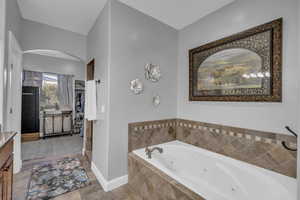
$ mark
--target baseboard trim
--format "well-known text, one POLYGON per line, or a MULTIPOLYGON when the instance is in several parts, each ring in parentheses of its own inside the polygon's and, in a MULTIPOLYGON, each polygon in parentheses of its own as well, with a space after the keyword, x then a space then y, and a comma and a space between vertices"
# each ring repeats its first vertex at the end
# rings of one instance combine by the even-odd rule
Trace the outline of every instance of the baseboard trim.
POLYGON ((97 179, 103 188, 104 191, 107 192, 115 189, 119 187, 128 183, 128 175, 127 175, 113 179, 114 180, 108 181, 106 180, 103 175, 93 162, 91 164, 91 168, 97 179))
POLYGON ((16 160, 18 161, 14 161, 14 166, 13 164, 14 170, 13 168, 13 173, 16 174, 20 172, 22 168, 22 160, 20 159, 16 160))

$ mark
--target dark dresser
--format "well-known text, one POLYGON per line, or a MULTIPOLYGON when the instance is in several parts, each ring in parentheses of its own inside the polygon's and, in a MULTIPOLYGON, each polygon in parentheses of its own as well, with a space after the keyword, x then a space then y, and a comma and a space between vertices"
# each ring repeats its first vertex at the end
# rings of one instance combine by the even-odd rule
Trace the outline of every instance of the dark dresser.
POLYGON ((12 200, 13 176, 13 139, 16 134, 17 133, 10 132, 6 132, 4 133, 0 133, 0 200, 12 200))

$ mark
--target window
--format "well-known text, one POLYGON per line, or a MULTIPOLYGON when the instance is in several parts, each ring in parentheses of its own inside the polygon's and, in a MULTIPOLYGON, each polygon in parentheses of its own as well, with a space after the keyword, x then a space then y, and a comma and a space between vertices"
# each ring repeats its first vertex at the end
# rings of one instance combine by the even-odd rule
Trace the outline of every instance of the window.
POLYGON ((58 94, 58 78, 56 74, 44 73, 43 74, 43 80, 41 94, 40 105, 42 110, 45 109, 47 109, 58 108, 59 103, 58 94))

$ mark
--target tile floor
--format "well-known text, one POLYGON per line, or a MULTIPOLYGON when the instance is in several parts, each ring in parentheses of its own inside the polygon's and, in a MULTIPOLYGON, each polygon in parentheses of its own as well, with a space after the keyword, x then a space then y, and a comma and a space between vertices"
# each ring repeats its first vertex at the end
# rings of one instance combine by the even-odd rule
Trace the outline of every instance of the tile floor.
POLYGON ((60 156, 74 154, 80 154, 82 150, 83 142, 83 138, 78 135, 75 135, 71 136, 65 136, 49 138, 45 139, 41 139, 37 141, 25 142, 22 143, 22 157, 23 161, 39 158, 42 158, 50 156, 60 156))
MULTIPOLYGON (((79 155, 71 155, 74 156, 79 157, 83 165, 86 170, 90 180, 91 184, 88 186, 72 192, 59 196, 52 200, 143 200, 138 196, 126 185, 123 186, 110 192, 104 192, 101 186, 97 181, 93 173, 90 169, 90 166, 87 160, 83 156, 79 155)), ((49 157, 45 159, 37 159, 29 160, 24 162, 22 171, 14 176, 13 200, 25 200, 26 196, 26 193, 30 177, 31 171, 33 166, 44 161, 61 159, 62 157, 55 156, 53 157, 49 157)))

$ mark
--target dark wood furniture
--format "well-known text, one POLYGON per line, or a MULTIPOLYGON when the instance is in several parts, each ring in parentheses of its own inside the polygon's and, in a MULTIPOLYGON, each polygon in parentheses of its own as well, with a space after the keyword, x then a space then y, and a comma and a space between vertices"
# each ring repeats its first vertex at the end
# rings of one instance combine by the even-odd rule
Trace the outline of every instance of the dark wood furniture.
POLYGON ((3 145, 0 149, 0 200, 12 200, 12 194, 13 174, 13 137, 10 137, 8 141, 5 143, 3 145))

